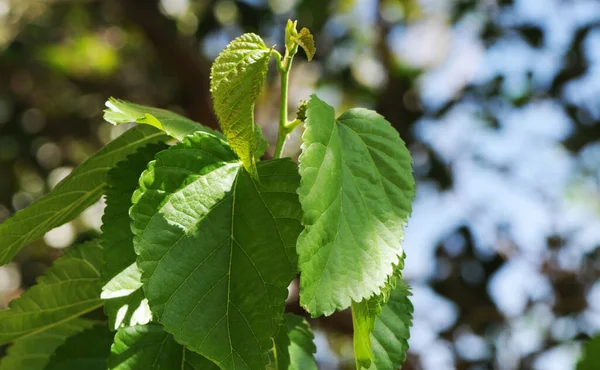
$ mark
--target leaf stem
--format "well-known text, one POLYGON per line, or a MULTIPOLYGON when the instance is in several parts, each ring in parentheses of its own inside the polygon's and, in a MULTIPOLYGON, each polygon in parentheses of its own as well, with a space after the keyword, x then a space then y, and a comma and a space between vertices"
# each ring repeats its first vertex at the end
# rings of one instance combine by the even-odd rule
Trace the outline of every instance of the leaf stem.
POLYGON ((280 104, 280 109, 279 126, 276 146, 273 158, 276 159, 281 157, 285 144, 288 135, 299 123, 294 122, 288 123, 288 94, 289 72, 290 72, 294 53, 288 53, 286 50, 286 54, 283 60, 280 64, 281 85, 280 104))
POLYGON ((287 123, 285 127, 289 134, 290 133, 297 127, 297 126, 303 122, 303 121, 299 119, 294 119, 296 120, 287 123))

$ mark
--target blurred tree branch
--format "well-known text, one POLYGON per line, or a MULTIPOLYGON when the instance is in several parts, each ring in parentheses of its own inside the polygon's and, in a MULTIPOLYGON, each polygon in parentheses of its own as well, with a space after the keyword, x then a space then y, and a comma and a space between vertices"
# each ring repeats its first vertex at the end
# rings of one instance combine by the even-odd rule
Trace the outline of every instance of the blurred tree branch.
POLYGON ((175 23, 161 13, 158 6, 158 0, 145 0, 143 1, 122 1, 118 2, 123 9, 127 17, 141 29, 144 35, 154 48, 157 56, 165 66, 177 77, 183 93, 182 100, 188 115, 193 119, 209 127, 219 129, 218 122, 213 111, 211 97, 209 91, 210 82, 209 75, 209 66, 206 61, 201 58, 199 51, 193 49, 180 38, 175 23))
POLYGON ((394 56, 386 43, 387 37, 390 31, 390 26, 381 16, 382 12, 383 0, 378 0, 378 12, 377 25, 379 34, 378 39, 377 50, 388 75, 387 83, 384 88, 378 95, 375 110, 384 116, 396 129, 405 142, 409 145, 412 141, 412 135, 410 131, 410 127, 423 113, 419 110, 417 111, 408 109, 405 100, 407 94, 412 87, 412 82, 409 77, 399 73, 394 56))

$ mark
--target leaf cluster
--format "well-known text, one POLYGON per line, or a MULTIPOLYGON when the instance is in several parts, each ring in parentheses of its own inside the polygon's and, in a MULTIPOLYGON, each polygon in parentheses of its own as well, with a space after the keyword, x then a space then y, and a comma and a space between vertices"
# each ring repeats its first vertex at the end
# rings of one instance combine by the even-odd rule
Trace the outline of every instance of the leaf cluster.
POLYGON ((297 164, 289 159, 260 160, 268 145, 254 119, 254 105, 264 84, 271 56, 276 57, 285 87, 293 56, 301 46, 310 60, 316 51, 312 34, 306 28, 296 32, 296 23, 289 21, 286 30, 285 56, 268 47, 257 34, 245 34, 232 41, 214 62, 211 71, 211 92, 223 135, 175 113, 111 98, 106 103, 105 119, 114 124, 139 123, 92 156, 48 194, 0 225, 0 263, 7 263, 23 246, 71 219, 104 194, 106 201, 101 238, 70 248, 38 282, 0 314, 0 344, 13 343, 0 363, 0 370, 20 368, 35 369, 316 369, 314 335, 306 318, 284 313, 289 284, 300 274, 300 303, 310 316, 316 317, 351 308, 355 330, 354 340, 357 369, 397 370, 405 358, 412 316, 409 288, 402 279, 404 253, 402 248, 403 230, 410 214, 414 188, 409 151, 398 134, 382 116, 368 109, 354 108, 335 118, 334 109, 315 95, 300 105, 297 120, 280 122, 280 150, 287 134, 303 122, 302 154, 297 164), (107 322, 87 319, 85 315, 103 307, 107 322))

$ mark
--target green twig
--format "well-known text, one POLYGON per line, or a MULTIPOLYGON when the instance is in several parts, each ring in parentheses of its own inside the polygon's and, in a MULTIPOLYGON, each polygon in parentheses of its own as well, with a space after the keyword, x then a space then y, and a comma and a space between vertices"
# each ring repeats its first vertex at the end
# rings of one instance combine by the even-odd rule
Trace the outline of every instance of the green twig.
POLYGON ((281 79, 280 108, 279 126, 276 146, 273 158, 277 159, 281 157, 288 134, 299 124, 294 122, 288 123, 287 117, 288 109, 288 91, 289 75, 291 68, 293 57, 296 54, 297 46, 290 51, 286 50, 285 55, 282 60, 280 53, 275 54, 279 61, 278 66, 280 71, 281 79))

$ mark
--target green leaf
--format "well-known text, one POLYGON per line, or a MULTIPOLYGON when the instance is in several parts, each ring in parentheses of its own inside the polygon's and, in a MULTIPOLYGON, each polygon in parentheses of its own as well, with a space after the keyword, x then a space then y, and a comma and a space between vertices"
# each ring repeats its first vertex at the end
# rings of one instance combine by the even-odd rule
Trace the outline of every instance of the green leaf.
POLYGON ((364 299, 360 302, 352 302, 351 306, 352 310, 354 352, 358 369, 369 368, 374 358, 371 341, 371 334, 375 329, 375 322, 376 318, 381 312, 381 307, 384 303, 381 294, 372 298, 364 299))
POLYGON ((220 367, 206 358, 192 351, 186 349, 185 353, 184 364, 181 370, 220 370, 220 367))
POLYGON ((313 341, 314 339, 314 335, 308 322, 304 319, 300 317, 292 315, 286 315, 286 325, 290 342, 289 350, 290 360, 290 365, 289 370, 316 370, 317 368, 314 356, 316 352, 316 347, 313 341))
POLYGON ((402 253, 403 228, 411 211, 411 202, 414 195, 414 180, 412 175, 410 155, 399 135, 381 115, 367 109, 351 109, 335 120, 334 109, 313 95, 308 105, 303 142, 303 152, 300 158, 301 185, 298 191, 304 213, 303 220, 305 228, 299 237, 297 245, 301 275, 300 303, 312 316, 329 315, 336 310, 346 309, 353 301, 358 302, 380 292, 402 253))
POLYGON ((114 334, 109 331, 108 327, 104 324, 99 324, 67 339, 65 343, 56 350, 45 370, 105 370, 107 365, 107 360, 110 354, 110 350, 114 334))
POLYGON ((108 363, 108 370, 147 370, 174 369, 207 370, 211 369, 218 370, 218 366, 196 353, 187 349, 175 341, 172 335, 164 331, 159 324, 148 324, 128 327, 119 329, 115 337, 108 363))
POLYGON ((396 283, 396 288, 392 291, 388 301, 382 309, 380 314, 375 321, 375 329, 371 336, 371 345, 374 356, 374 360, 368 369, 373 370, 395 370, 400 369, 400 365, 406 360, 406 353, 409 347, 408 342, 410 335, 410 328, 412 321, 413 306, 409 299, 411 294, 409 288, 402 279, 398 279, 396 283))
POLYGON ((0 370, 15 370, 19 369, 30 370, 44 370, 52 355, 58 347, 64 343, 67 338, 82 331, 83 330, 92 326, 95 322, 77 318, 31 336, 26 337, 16 341, 7 350, 6 356, 0 359, 0 370))
POLYGON ((80 213, 99 199, 104 188, 106 175, 109 169, 135 151, 139 147, 151 143, 165 140, 165 136, 154 128, 148 127, 134 127, 104 147, 85 161, 60 183, 49 193, 39 199, 23 210, 19 211, 0 225, 0 265, 8 263, 17 252, 25 245, 40 238, 48 231, 73 219, 80 213))
POLYGON ((583 348, 583 352, 582 356, 577 364, 576 370, 596 370, 600 369, 600 335, 596 335, 585 344, 583 348))
POLYGON ((166 144, 159 143, 142 148, 112 169, 107 175, 106 206, 104 213, 101 240, 104 251, 104 266, 102 272, 102 283, 104 284, 101 297, 105 300, 104 310, 109 318, 109 326, 114 330, 122 326, 128 326, 148 323, 151 319, 151 314, 141 287, 140 274, 135 261, 136 257, 133 245, 133 234, 130 227, 129 210, 132 204, 131 199, 133 192, 137 189, 140 176, 156 153, 167 148, 166 144))
POLYGON ((227 144, 211 135, 197 133, 180 144, 158 154, 140 180, 140 189, 134 196, 134 205, 131 210, 132 228, 136 236, 134 242, 146 295, 153 313, 178 342, 208 358, 224 369, 263 369, 268 361, 268 352, 283 316, 287 287, 295 275, 297 259, 294 246, 301 227, 299 220, 301 212, 296 193, 299 179, 296 165, 288 160, 261 161, 258 166, 259 181, 253 179, 243 168, 227 144))
POLYGON ((387 281, 381 289, 381 293, 359 302, 353 302, 351 303, 354 332, 354 347, 355 357, 359 365, 366 368, 369 367, 374 357, 371 346, 371 334, 375 329, 376 318, 381 314, 382 308, 387 302, 392 291, 395 289, 397 280, 401 278, 401 271, 403 268, 403 257, 399 265, 395 267, 393 274, 389 276, 387 281))
POLYGON ((101 290, 100 271, 102 263, 102 250, 98 241, 91 241, 68 249, 64 255, 56 260, 53 266, 48 269, 45 274, 38 279, 36 285, 32 287, 10 303, 8 310, 0 311, 0 345, 26 337, 46 330, 101 307, 100 290, 101 290))
POLYGON ((285 41, 286 49, 288 53, 292 52, 294 55, 297 50, 297 47, 295 41, 295 37, 297 37, 298 33, 296 28, 297 26, 297 21, 292 21, 288 19, 285 29, 285 41))
POLYGON ((285 35, 286 49, 288 53, 292 56, 296 54, 298 46, 302 47, 307 55, 307 58, 310 62, 316 52, 315 44, 314 41, 313 36, 307 28, 303 28, 299 33, 297 30, 297 21, 292 22, 289 18, 285 30, 285 35))
POLYGON ((409 300, 410 293, 408 287, 402 279, 401 271, 404 265, 403 257, 395 270, 381 290, 380 294, 359 302, 352 302, 352 313, 354 329, 354 343, 355 355, 358 369, 385 370, 397 370, 405 359, 408 346, 409 328, 412 324, 412 317, 413 307, 409 300))
POLYGON ((311 61, 315 54, 316 50, 314 41, 313 36, 307 28, 303 28, 294 39, 295 42, 301 47, 302 47, 306 54, 309 61, 311 61))
POLYGON ((235 39, 219 54, 211 68, 211 89, 215 111, 227 140, 242 162, 247 171, 256 177, 256 150, 257 144, 255 140, 254 106, 265 80, 268 67, 268 63, 272 50, 267 48, 261 38, 257 34, 247 33, 235 39))
POLYGON ((271 366, 272 369, 281 370, 317 370, 316 362, 314 356, 316 349, 314 342, 314 335, 308 322, 302 317, 290 314, 285 314, 285 324, 281 326, 280 330, 275 338, 274 355, 274 360, 271 366))
POLYGON ((104 119, 109 122, 115 125, 134 122, 142 124, 147 124, 157 128, 172 137, 181 140, 186 136, 197 131, 207 132, 222 137, 222 134, 185 117, 167 110, 145 106, 118 99, 111 97, 105 104, 107 108, 104 112, 104 119))

